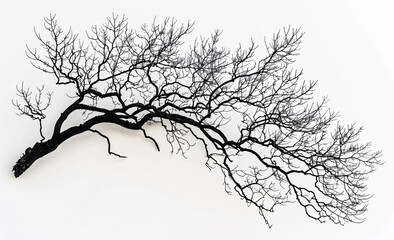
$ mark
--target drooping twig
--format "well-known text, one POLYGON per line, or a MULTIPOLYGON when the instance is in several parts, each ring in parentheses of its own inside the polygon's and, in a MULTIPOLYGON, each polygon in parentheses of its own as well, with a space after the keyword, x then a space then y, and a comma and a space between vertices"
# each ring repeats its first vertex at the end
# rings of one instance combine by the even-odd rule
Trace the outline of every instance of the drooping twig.
POLYGON ((120 155, 116 153, 111 151, 111 143, 109 138, 105 135, 100 132, 100 131, 92 129, 90 129, 88 130, 97 134, 105 139, 106 139, 107 145, 107 150, 110 155, 114 155, 121 158, 127 158, 126 156, 120 155))

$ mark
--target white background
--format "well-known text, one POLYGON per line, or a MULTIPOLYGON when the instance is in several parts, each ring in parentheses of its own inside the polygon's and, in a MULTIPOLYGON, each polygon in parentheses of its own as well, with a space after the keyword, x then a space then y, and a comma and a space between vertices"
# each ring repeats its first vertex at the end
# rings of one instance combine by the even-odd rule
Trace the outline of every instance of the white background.
MULTIPOLYGON (((359 239, 394 239, 393 137, 394 53, 393 7, 389 1, 344 1, 294 1, 290 0, 260 1, 117 1, 15 1, 2 2, 0 18, 1 143, 0 150, 0 239, 359 239), (301 27, 306 32, 297 65, 305 69, 305 79, 319 79, 316 96, 328 95, 330 108, 341 112, 341 123, 356 123, 364 128, 361 141, 373 141, 373 148, 383 150, 384 164, 368 179, 369 192, 373 194, 364 223, 340 226, 329 223, 321 224, 306 217, 302 209, 296 205, 281 207, 268 218, 274 226, 269 230, 254 207, 248 208, 235 194, 228 196, 223 189, 221 172, 217 169, 210 171, 204 166, 203 152, 200 146, 193 148, 186 159, 171 154, 162 132, 154 127, 149 131, 158 136, 163 151, 156 152, 153 145, 142 137, 141 132, 132 132, 108 125, 99 127, 113 139, 114 150, 130 157, 121 159, 107 155, 105 141, 94 134, 86 133, 67 141, 54 152, 37 162, 19 179, 12 178, 11 167, 25 149, 39 140, 37 124, 24 117, 17 117, 10 101, 15 97, 15 85, 23 81, 30 86, 54 80, 31 66, 25 55, 25 45, 37 46, 32 27, 42 30, 42 18, 56 12, 60 24, 66 28, 71 26, 82 35, 84 30, 95 24, 101 24, 112 12, 126 15, 135 29, 145 22, 150 23, 156 15, 159 19, 169 16, 184 21, 189 19, 196 22, 194 36, 207 35, 217 28, 224 30, 222 44, 234 49, 238 42, 247 43, 252 38, 262 46, 263 39, 285 26, 301 27)), ((54 114, 45 121, 49 130, 59 113, 66 106, 68 99, 55 93, 55 104, 50 108, 54 114)))

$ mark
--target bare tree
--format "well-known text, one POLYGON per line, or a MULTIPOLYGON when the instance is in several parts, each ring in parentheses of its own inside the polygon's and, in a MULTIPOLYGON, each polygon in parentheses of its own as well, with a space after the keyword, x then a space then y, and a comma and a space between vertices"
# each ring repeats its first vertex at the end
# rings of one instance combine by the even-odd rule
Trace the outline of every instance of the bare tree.
POLYGON ((273 211, 275 206, 295 202, 302 206, 309 217, 321 221, 330 220, 335 223, 358 222, 363 220, 360 215, 365 211, 369 196, 366 192, 365 180, 379 162, 380 152, 370 151, 370 143, 358 144, 360 130, 353 124, 344 126, 337 124, 337 114, 326 107, 326 98, 317 103, 312 97, 316 81, 301 81, 302 72, 292 68, 303 34, 299 29, 286 28, 273 35, 272 39, 265 42, 266 56, 258 60, 255 56, 257 45, 252 41, 247 48, 240 46, 232 53, 218 44, 221 31, 215 31, 209 38, 198 37, 190 47, 184 47, 183 38, 193 30, 193 23, 179 24, 171 18, 160 23, 154 22, 150 25, 144 25, 137 31, 129 28, 126 17, 112 16, 101 26, 93 26, 87 34, 87 45, 71 30, 63 31, 53 15, 45 19, 44 26, 50 36, 48 40, 35 31, 42 50, 27 48, 27 55, 36 68, 55 77, 57 85, 68 85, 74 87, 75 93, 70 99, 70 104, 59 117, 54 125, 52 137, 46 139, 42 131, 42 120, 51 101, 51 93, 45 95, 43 87, 38 88, 36 93, 22 86, 16 89, 21 100, 13 102, 20 114, 38 120, 42 139, 26 151, 13 168, 14 173, 17 178, 38 159, 48 154, 69 138, 88 131, 96 133, 107 141, 109 154, 124 157, 112 151, 110 139, 94 127, 101 123, 112 123, 128 129, 141 131, 160 150, 157 141, 145 131, 147 124, 160 124, 165 130, 167 139, 173 151, 184 155, 193 143, 191 139, 201 143, 206 154, 208 168, 218 166, 224 174, 224 184, 227 192, 236 191, 247 204, 255 205, 267 223, 266 214, 273 211), (66 128, 64 124, 71 114, 81 114, 80 124, 66 128))

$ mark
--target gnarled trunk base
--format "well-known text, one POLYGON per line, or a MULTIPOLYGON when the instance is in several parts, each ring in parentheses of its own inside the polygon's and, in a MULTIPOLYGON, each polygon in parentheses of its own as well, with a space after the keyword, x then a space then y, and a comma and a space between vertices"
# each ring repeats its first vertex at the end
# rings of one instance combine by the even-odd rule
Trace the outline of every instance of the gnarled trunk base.
POLYGON ((31 149, 30 147, 25 150, 25 152, 16 163, 13 167, 14 177, 18 177, 22 174, 38 159, 44 156, 53 151, 57 148, 58 144, 56 144, 54 140, 49 140, 45 142, 37 142, 31 149))

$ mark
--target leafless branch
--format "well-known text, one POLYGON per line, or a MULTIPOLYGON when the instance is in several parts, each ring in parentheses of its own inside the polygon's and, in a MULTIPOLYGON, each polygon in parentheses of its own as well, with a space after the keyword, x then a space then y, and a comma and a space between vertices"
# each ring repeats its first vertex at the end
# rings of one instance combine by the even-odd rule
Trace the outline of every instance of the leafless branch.
POLYGON ((362 222, 370 194, 366 193, 366 179, 380 162, 381 152, 372 152, 370 143, 358 143, 361 130, 355 124, 343 125, 338 124, 338 114, 327 107, 327 99, 315 100, 313 96, 317 81, 302 81, 303 71, 293 68, 304 33, 298 28, 285 27, 264 42, 265 56, 259 59, 255 57, 259 46, 252 40, 247 48, 241 45, 232 52, 220 44, 221 30, 216 30, 208 37, 198 37, 190 46, 185 48, 184 37, 193 31, 193 23, 180 24, 173 19, 167 18, 160 23, 156 18, 151 25, 144 24, 138 31, 130 28, 126 16, 111 15, 102 26, 92 26, 85 39, 70 30, 64 32, 53 15, 44 19, 44 27, 49 37, 34 31, 42 49, 27 48, 27 55, 36 68, 55 77, 57 85, 74 85, 76 93, 71 104, 65 109, 55 124, 52 137, 46 141, 42 133, 42 121, 45 117, 44 112, 50 105, 51 93, 44 102, 43 87, 39 88, 34 96, 31 90, 22 86, 16 90, 22 102, 14 101, 18 113, 39 121, 42 140, 27 151, 13 168, 16 177, 21 175, 33 162, 54 150, 62 143, 73 136, 89 131, 96 133, 107 140, 109 154, 124 157, 111 151, 110 138, 91 128, 100 123, 112 123, 128 129, 141 131, 160 150, 158 143, 152 136, 147 135, 145 125, 153 123, 163 127, 171 150, 184 156, 194 144, 193 139, 202 144, 207 160, 206 164, 210 169, 216 166, 223 172, 225 192, 235 192, 249 205, 256 206, 268 225, 268 215, 279 206, 295 202, 304 209, 307 216, 322 222, 329 220, 335 223, 362 222), (65 123, 70 115, 79 113, 81 117, 80 124, 66 128, 65 123))

